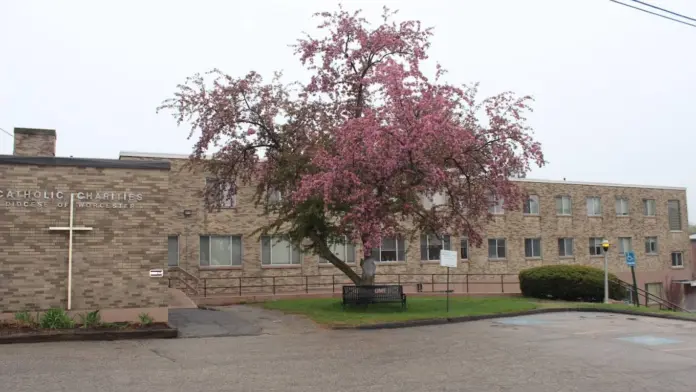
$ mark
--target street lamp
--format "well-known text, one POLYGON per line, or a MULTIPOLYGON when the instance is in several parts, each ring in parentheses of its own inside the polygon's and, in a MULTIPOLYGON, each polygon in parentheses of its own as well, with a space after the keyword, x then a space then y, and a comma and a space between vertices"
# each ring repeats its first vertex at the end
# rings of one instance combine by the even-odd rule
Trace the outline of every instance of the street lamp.
POLYGON ((609 297, 608 276, 608 261, 607 256, 610 245, 608 240, 604 239, 602 242, 602 246, 604 255, 604 303, 609 303, 609 297))

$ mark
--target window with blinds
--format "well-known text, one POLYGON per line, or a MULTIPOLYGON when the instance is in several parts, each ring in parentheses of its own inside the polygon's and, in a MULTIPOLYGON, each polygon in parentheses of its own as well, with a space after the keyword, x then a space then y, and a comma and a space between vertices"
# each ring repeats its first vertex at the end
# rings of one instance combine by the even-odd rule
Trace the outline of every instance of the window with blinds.
POLYGON ((670 231, 671 230, 679 231, 682 230, 681 214, 680 209, 680 200, 668 200, 668 217, 670 231))

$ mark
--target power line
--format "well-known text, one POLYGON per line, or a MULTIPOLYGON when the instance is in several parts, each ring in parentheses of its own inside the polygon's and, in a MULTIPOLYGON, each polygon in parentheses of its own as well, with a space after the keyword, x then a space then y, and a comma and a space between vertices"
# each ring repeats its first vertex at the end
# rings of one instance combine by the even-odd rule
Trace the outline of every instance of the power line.
POLYGON ((5 130, 2 128, 0 128, 0 132, 1 131, 12 137, 14 136, 9 132, 5 130))
POLYGON ((617 1, 618 0, 608 0, 615 3, 621 5, 628 7, 647 13, 660 17, 674 21, 683 24, 693 27, 696 27, 696 24, 693 24, 676 19, 657 13, 650 11, 637 7, 617 1))
POLYGON ((654 9, 655 9, 686 19, 696 22, 696 19, 671 11, 668 10, 639 0, 631 0, 637 3, 645 5, 654 9))

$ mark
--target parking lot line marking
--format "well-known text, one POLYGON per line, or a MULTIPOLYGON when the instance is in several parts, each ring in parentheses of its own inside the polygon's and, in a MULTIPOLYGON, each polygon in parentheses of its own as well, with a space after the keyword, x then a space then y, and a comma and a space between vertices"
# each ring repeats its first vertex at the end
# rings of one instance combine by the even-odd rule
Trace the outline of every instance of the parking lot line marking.
POLYGON ((656 346, 661 345, 682 343, 681 341, 673 339, 665 338, 658 337, 649 335, 643 336, 635 336, 616 338, 619 340, 650 346, 656 346))
POLYGON ((622 329, 607 329, 603 330, 595 330, 589 331, 575 332, 572 334, 577 335, 587 335, 591 334, 608 333, 618 332, 625 331, 622 329))
POLYGON ((662 351, 666 352, 679 351, 687 351, 696 350, 696 347, 684 347, 682 348, 665 349, 660 351, 662 351))

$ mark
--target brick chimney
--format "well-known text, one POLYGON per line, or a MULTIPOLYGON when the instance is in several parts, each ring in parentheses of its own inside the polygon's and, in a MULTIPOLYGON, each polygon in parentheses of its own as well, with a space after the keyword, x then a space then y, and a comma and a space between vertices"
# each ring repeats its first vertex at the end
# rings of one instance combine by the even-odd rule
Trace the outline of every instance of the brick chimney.
POLYGON ((13 155, 18 156, 54 157, 56 146, 56 131, 51 129, 16 128, 14 128, 14 150, 13 155))

